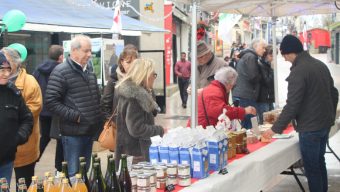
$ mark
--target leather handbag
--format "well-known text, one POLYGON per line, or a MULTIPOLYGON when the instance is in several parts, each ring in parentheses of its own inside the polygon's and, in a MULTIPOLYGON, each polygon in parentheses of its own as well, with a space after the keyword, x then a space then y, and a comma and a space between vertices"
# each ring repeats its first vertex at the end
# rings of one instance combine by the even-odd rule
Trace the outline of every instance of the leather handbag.
POLYGON ((115 111, 111 116, 105 123, 102 131, 98 139, 98 141, 101 147, 114 151, 116 146, 117 128, 117 127, 113 119, 116 115, 115 111))

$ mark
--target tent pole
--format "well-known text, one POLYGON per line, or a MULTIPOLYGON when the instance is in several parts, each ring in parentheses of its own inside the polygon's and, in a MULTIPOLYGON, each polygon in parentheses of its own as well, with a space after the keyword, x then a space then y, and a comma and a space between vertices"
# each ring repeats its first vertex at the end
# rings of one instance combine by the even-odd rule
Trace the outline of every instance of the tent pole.
POLYGON ((276 37, 276 21, 277 17, 272 17, 272 33, 273 51, 273 61, 274 79, 274 85, 275 103, 275 109, 278 109, 279 107, 278 87, 278 76, 277 59, 277 54, 276 37))
POLYGON ((196 39, 197 33, 196 35, 197 29, 197 20, 196 22, 197 16, 197 4, 196 0, 193 0, 192 5, 192 23, 191 30, 192 28, 191 35, 191 91, 191 119, 191 128, 196 128, 197 122, 197 69, 196 65, 197 61, 197 52, 196 39))

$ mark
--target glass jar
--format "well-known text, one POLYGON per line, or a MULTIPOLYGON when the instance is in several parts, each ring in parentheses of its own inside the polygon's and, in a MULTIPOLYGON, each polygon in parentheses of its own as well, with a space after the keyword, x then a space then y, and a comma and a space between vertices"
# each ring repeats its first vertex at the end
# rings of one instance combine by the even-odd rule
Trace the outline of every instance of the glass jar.
POLYGON ((167 167, 165 166, 160 166, 156 167, 156 177, 159 178, 166 178, 167 176, 167 167))
POLYGON ((176 175, 168 175, 166 185, 172 185, 170 184, 174 185, 177 185, 177 179, 176 175))
POLYGON ((157 192, 156 183, 152 183, 154 184, 150 184, 150 190, 151 188, 150 192, 157 192))
POLYGON ((155 184, 156 182, 156 172, 152 172, 154 173, 146 173, 144 174, 149 175, 150 179, 150 184, 155 184))
POLYGON ((190 186, 191 184, 191 176, 189 175, 185 176, 178 176, 178 185, 184 187, 190 186))
POLYGON ((190 165, 186 164, 181 164, 179 165, 178 166, 178 175, 181 176, 187 176, 189 175, 190 177, 190 165))
POLYGON ((133 186, 137 186, 137 174, 133 172, 130 172, 131 184, 133 186))
POLYGON ((150 192, 151 190, 150 186, 148 187, 137 187, 137 192, 150 192))
POLYGON ((154 166, 146 165, 143 167, 143 172, 146 173, 154 173, 155 171, 155 167, 154 166))
POLYGON ((177 165, 175 164, 168 164, 167 167, 167 174, 170 175, 177 175, 177 165))
POLYGON ((137 185, 133 186, 132 187, 132 192, 137 192, 137 185))
POLYGON ((156 187, 157 189, 164 190, 166 187, 166 179, 164 178, 157 178, 156 187))
POLYGON ((136 171, 136 172, 144 170, 143 169, 143 165, 141 164, 134 164, 130 167, 132 168, 131 171, 136 171))
POLYGON ((139 174, 141 175, 137 175, 137 188, 142 187, 150 187, 150 176, 145 174, 139 174))

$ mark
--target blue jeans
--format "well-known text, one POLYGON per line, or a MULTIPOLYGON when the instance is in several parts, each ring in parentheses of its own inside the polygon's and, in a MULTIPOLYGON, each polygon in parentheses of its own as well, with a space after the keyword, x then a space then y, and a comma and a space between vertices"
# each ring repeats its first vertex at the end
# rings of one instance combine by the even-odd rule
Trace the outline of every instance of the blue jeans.
POLYGON ((79 157, 85 157, 86 159, 86 167, 88 171, 88 169, 90 165, 91 159, 91 155, 93 142, 92 137, 88 136, 62 136, 62 142, 64 155, 64 159, 68 162, 68 169, 69 177, 73 177, 77 172, 78 174, 79 166, 79 157))
MULTIPOLYGON (((237 97, 233 97, 233 102, 236 102, 234 101, 239 100, 239 106, 241 107, 245 107, 252 106, 256 108, 257 111, 257 105, 256 101, 248 99, 245 99, 237 97)), ((254 115, 248 114, 247 116, 246 114, 244 120, 241 121, 241 124, 243 128, 250 129, 252 128, 251 119, 251 118, 255 116, 254 115)))
POLYGON ((269 111, 271 107, 272 103, 257 103, 257 110, 258 120, 259 124, 263 124, 263 113, 269 111))
POLYGON ((13 161, 7 163, 6 164, 0 165, 0 178, 6 177, 4 178, 6 178, 8 183, 11 183, 11 180, 13 168, 13 161))
POLYGON ((305 173, 308 180, 308 185, 311 192, 327 192, 328 188, 327 170, 326 167, 324 155, 326 150, 326 145, 328 138, 329 128, 325 128, 317 131, 305 132, 299 133, 299 139, 300 149, 305 170, 305 173))

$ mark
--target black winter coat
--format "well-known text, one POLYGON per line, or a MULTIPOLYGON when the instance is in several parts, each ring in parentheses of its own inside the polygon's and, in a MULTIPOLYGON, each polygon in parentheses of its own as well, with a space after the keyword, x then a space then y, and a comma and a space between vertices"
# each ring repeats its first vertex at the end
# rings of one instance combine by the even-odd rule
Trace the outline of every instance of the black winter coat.
POLYGON ((290 74, 286 80, 288 81, 288 91, 287 102, 282 111, 278 119, 273 125, 272 130, 277 133, 281 133, 286 127, 291 120, 296 120, 296 131, 299 132, 315 131, 323 129, 329 129, 334 124, 338 100, 338 91, 334 86, 334 82, 329 70, 324 63, 312 57, 307 52, 303 52, 298 54, 292 65, 290 74))
POLYGON ((247 50, 243 50, 240 54, 240 59, 237 64, 236 69, 238 76, 236 83, 232 91, 233 96, 251 100, 253 101, 257 101, 259 94, 260 88, 260 84, 261 76, 258 61, 259 58, 253 49, 245 49, 247 50))
POLYGON ((107 84, 104 89, 102 98, 101 99, 100 105, 102 112, 103 112, 106 119, 109 119, 114 111, 114 106, 116 106, 113 101, 114 97, 115 87, 116 83, 118 80, 118 76, 116 70, 118 66, 119 65, 113 65, 112 68, 110 78, 107 83, 107 84))
POLYGON ((0 147, 0 166, 4 164, 9 162, 14 161, 17 147, 19 145, 26 143, 32 131, 33 125, 33 118, 32 114, 26 105, 24 100, 21 95, 20 91, 16 88, 14 84, 10 83, 6 85, 0 85, 0 147))
POLYGON ((53 114, 60 117, 60 130, 62 135, 67 136, 94 136, 102 127, 102 115, 100 109, 100 92, 97 83, 97 79, 94 73, 87 70, 83 71, 81 67, 69 58, 63 63, 58 65, 51 74, 47 87, 45 98, 45 102, 48 108, 53 114), (77 122, 80 116, 80 123, 77 122))
MULTIPOLYGON (((48 59, 50 60, 47 60, 43 63, 39 65, 37 69, 33 72, 33 75, 39 84, 39 86, 40 86, 43 98, 43 102, 45 102, 45 95, 48 81, 51 73, 56 66, 57 66, 58 62, 54 60, 48 59)), ((40 114, 42 116, 51 116, 51 114, 50 112, 44 104, 43 107, 43 108, 40 114)))
POLYGON ((274 92, 274 72, 272 68, 271 67, 270 63, 262 59, 261 58, 259 63, 260 69, 261 78, 260 83, 260 90, 257 102, 269 103, 273 103, 275 101, 274 92))

